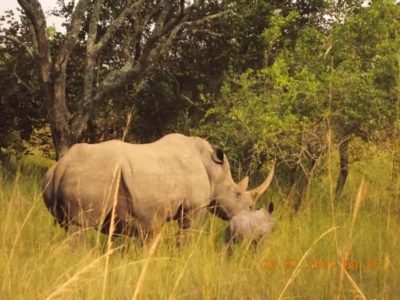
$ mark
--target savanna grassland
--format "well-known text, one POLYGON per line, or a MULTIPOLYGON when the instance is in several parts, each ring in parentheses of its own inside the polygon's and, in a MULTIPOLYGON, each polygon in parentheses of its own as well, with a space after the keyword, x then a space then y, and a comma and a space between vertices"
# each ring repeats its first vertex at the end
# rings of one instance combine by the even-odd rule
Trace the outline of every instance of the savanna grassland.
POLYGON ((400 299, 400 4, 398 0, 295 1, 243 0, 171 1, 96 0, 62 1, 18 0, 20 11, 2 11, 4 0, 0 5, 0 215, 0 299, 262 299, 400 299), (88 230, 80 244, 57 226, 43 204, 41 180, 46 169, 54 162, 37 156, 25 156, 19 161, 2 158, 39 152, 48 157, 60 157, 77 142, 95 143, 117 138, 134 143, 151 142, 171 132, 200 136, 222 147, 229 158, 234 179, 249 171, 251 187, 256 185, 276 160, 276 173, 271 188, 257 205, 266 206, 270 200, 275 203, 276 230, 256 248, 247 243, 235 245, 232 255, 226 255, 224 233, 227 223, 211 215, 192 230, 189 241, 181 247, 176 246, 176 224, 170 223, 152 241, 142 245, 137 239, 113 238, 88 230), (52 24, 48 16, 56 16, 61 24, 52 24), (51 2, 58 3, 50 11, 46 6, 51 2))
POLYGON ((343 196, 337 201, 332 197, 332 178, 336 171, 329 172, 329 159, 320 165, 321 169, 311 181, 300 211, 295 213, 286 199, 278 191, 275 185, 265 198, 265 202, 272 200, 276 203, 277 230, 256 249, 247 244, 240 244, 234 247, 232 256, 225 255, 223 240, 225 223, 210 215, 200 227, 194 229, 189 243, 178 249, 174 244, 175 223, 164 227, 162 233, 149 244, 142 247, 138 241, 129 239, 112 240, 112 244, 107 244, 107 236, 92 231, 87 233, 84 244, 74 245, 64 231, 54 224, 42 201, 40 179, 44 170, 51 162, 36 158, 26 158, 19 162, 6 163, 0 174, 0 287, 1 299, 227 299, 396 299, 400 293, 400 210, 399 199, 394 197, 395 187, 391 178, 391 154, 375 151, 372 157, 353 164, 343 196))

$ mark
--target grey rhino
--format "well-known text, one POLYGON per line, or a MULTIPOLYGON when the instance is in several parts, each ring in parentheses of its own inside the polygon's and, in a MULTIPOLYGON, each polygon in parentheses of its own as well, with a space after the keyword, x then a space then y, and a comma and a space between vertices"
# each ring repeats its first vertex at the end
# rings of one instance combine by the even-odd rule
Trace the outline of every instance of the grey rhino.
POLYGON ((198 137, 189 137, 179 134, 169 134, 155 142, 147 144, 131 144, 116 140, 93 144, 80 143, 72 146, 58 162, 47 171, 43 182, 44 188, 43 198, 47 208, 62 227, 68 231, 80 228, 96 228, 104 233, 109 233, 111 220, 115 221, 112 233, 145 238, 157 232, 165 221, 176 220, 182 230, 188 229, 205 211, 209 210, 226 220, 251 207, 256 199, 266 191, 273 177, 273 169, 263 183, 255 189, 247 190, 248 180, 247 176, 237 184, 233 181, 227 157, 219 147, 213 147, 205 140, 198 137))
POLYGON ((233 242, 238 242, 244 240, 252 241, 256 242, 265 237, 272 232, 276 225, 272 213, 274 209, 273 203, 271 202, 268 207, 268 210, 264 209, 264 208, 254 211, 243 210, 231 218, 229 222, 229 226, 226 232, 226 240, 229 244, 233 242))

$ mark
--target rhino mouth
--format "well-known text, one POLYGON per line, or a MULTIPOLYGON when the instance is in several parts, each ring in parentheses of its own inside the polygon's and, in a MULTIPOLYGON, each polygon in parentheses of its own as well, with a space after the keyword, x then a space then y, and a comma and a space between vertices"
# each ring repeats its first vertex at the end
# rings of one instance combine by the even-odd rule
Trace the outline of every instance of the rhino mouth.
POLYGON ((212 200, 208 206, 208 210, 215 215, 223 220, 227 221, 230 220, 230 216, 228 212, 218 204, 216 200, 212 200))

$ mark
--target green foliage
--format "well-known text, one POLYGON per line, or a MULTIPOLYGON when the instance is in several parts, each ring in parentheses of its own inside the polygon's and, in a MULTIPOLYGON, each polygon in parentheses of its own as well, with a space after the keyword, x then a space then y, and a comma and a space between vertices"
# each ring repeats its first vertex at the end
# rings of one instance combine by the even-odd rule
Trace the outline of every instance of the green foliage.
MULTIPOLYGON (((276 160, 291 169, 296 168, 299 162, 315 159, 321 153, 324 143, 318 134, 324 123, 324 118, 327 114, 325 98, 325 85, 316 71, 322 68, 311 59, 315 54, 315 44, 324 37, 316 30, 306 27, 294 52, 283 50, 271 65, 258 70, 250 70, 226 82, 222 90, 222 99, 215 102, 215 106, 206 113, 203 124, 195 133, 206 135, 223 142, 231 157, 235 157, 235 165, 241 165, 246 169, 257 169, 267 160, 276 160), (311 42, 314 47, 309 47, 311 42)), ((273 16, 271 22, 274 26, 264 31, 263 35, 267 45, 271 45, 279 37, 282 30, 297 18, 297 14, 293 13, 286 18, 279 16, 273 16)))
MULTIPOLYGON (((29 151, 27 143, 31 138, 36 128, 43 127, 45 123, 44 118, 44 112, 41 101, 41 94, 38 88, 38 78, 34 71, 34 63, 24 48, 19 45, 15 45, 15 42, 5 37, 10 37, 18 40, 22 43, 30 44, 30 37, 27 28, 26 20, 23 19, 21 23, 16 20, 12 11, 9 11, 0 17, 0 87, 1 91, 0 104, 0 152, 11 152, 15 154, 29 151), (8 26, 1 26, 5 22, 8 26)), ((47 142, 49 139, 43 139, 47 142)))
POLYGON ((394 122, 396 113, 395 104, 398 100, 396 95, 399 66, 395 64, 400 42, 398 34, 400 27, 398 20, 400 8, 391 1, 374 1, 371 6, 363 9, 358 13, 347 18, 344 24, 339 24, 333 29, 331 43, 332 47, 331 56, 333 61, 330 80, 333 88, 332 110, 334 123, 338 132, 342 136, 357 135, 367 140, 386 137, 390 136, 390 132, 386 130, 394 122))
POLYGON ((255 169, 266 160, 276 160, 290 164, 294 164, 301 158, 304 141, 304 133, 312 129, 316 116, 310 115, 319 105, 318 100, 318 95, 320 88, 312 75, 305 71, 293 78, 289 73, 288 66, 284 60, 278 59, 275 64, 258 72, 249 71, 239 76, 236 80, 226 84, 223 89, 223 100, 217 103, 214 108, 208 110, 202 127, 194 133, 208 136, 213 139, 221 141, 229 153, 229 157, 235 157, 238 162, 247 164, 247 168, 255 169))
POLYGON ((225 82, 221 98, 214 101, 213 107, 207 111, 200 128, 193 130, 193 133, 209 136, 215 140, 222 141, 231 156, 235 157, 235 166, 241 165, 248 169, 257 168, 266 161, 276 159, 279 163, 283 162, 292 169, 299 164, 307 170, 326 148, 326 127, 329 120, 338 143, 357 137, 365 141, 382 141, 392 137, 392 132, 387 128, 393 128, 396 113, 398 74, 400 66, 396 65, 399 46, 399 22, 392 22, 399 16, 399 6, 390 1, 374 2, 371 6, 352 11, 343 21, 326 27, 307 24, 296 33, 296 39, 288 43, 282 43, 284 32, 293 27, 300 17, 298 10, 284 15, 279 12, 269 18, 269 25, 262 34, 265 44, 266 55, 275 52, 273 60, 267 59, 267 65, 262 68, 248 71, 235 75, 225 82), (275 49, 277 45, 277 41, 281 41, 278 55, 275 49))

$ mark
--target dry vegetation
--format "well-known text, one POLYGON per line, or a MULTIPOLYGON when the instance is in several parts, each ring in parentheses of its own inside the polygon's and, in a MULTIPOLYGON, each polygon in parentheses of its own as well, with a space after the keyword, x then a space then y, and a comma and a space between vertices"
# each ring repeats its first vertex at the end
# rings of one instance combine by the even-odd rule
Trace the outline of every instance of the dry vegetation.
POLYGON ((332 202, 330 190, 332 181, 324 171, 313 179, 301 211, 295 215, 277 192, 272 191, 267 196, 277 204, 276 216, 279 227, 268 240, 264 242, 256 249, 249 245, 237 245, 231 258, 223 255, 223 233, 226 223, 210 216, 202 226, 193 231, 191 241, 181 249, 174 247, 174 234, 177 228, 172 224, 165 226, 160 236, 156 237, 151 244, 142 247, 137 240, 129 239, 114 240, 110 246, 106 237, 93 231, 86 234, 85 245, 72 247, 69 239, 61 229, 54 225, 52 218, 42 203, 40 181, 42 168, 49 163, 32 159, 18 163, 14 172, 2 170, 0 178, 0 293, 3 299, 243 299, 330 299, 336 297, 350 299, 394 299, 400 295, 400 261, 399 256, 400 234, 400 208, 399 199, 393 196, 393 183, 390 176, 390 155, 376 152, 373 158, 353 165, 347 186, 339 204, 332 202))

